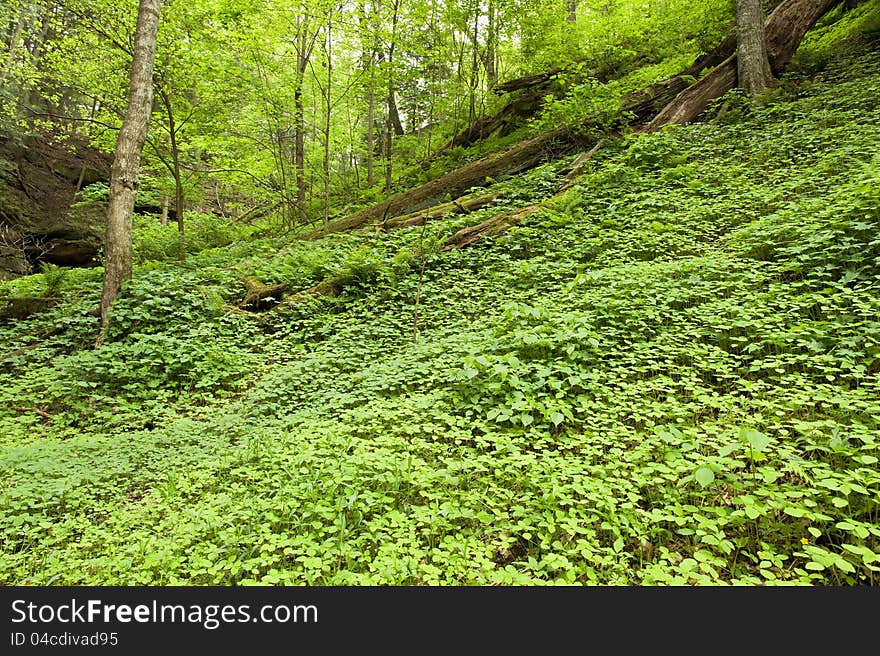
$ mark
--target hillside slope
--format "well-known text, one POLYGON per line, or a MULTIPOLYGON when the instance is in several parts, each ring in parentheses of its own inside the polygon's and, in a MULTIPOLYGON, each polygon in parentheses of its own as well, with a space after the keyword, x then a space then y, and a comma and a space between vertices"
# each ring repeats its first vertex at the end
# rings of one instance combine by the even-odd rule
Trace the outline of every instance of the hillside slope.
POLYGON ((57 306, 0 327, 5 352, 0 355, 0 582, 7 584, 363 584, 718 583, 877 584, 880 553, 880 432, 880 57, 875 44, 808 76, 795 73, 759 104, 731 96, 719 121, 609 143, 596 157, 591 172, 551 207, 497 239, 463 251, 440 251, 441 239, 498 211, 552 195, 554 163, 505 183, 503 201, 473 213, 395 232, 332 235, 314 243, 255 240, 203 252, 182 263, 141 265, 115 310, 108 344, 90 351, 101 271, 50 272, 3 285, 9 294, 58 296, 57 306), (240 308, 246 275, 303 290, 332 275, 339 282, 336 297, 291 300, 259 313, 240 308))

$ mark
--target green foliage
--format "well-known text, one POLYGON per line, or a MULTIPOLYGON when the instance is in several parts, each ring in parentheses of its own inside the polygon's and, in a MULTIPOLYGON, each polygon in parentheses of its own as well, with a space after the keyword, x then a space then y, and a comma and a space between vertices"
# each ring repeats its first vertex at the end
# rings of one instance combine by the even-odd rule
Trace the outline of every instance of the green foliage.
MULTIPOLYGON (((70 273, 61 304, 20 322, 0 324, 0 481, 0 581, 10 584, 388 584, 877 585, 880 568, 880 423, 880 269, 878 265, 878 146, 880 142, 880 57, 869 49, 828 64, 821 75, 744 108, 738 118, 610 141, 572 190, 504 235, 464 250, 437 248, 452 231, 556 193, 551 165, 498 184, 506 197, 495 206, 405 230, 332 235, 318 242, 263 238, 201 251, 182 263, 140 265, 115 308, 108 343, 93 351, 99 272, 70 273), (351 292, 339 298, 280 304, 262 315, 235 311, 245 274, 306 289, 327 276, 345 275, 351 292)), ((3 286, 43 285, 43 274, 3 286)))
MULTIPOLYGON (((246 240, 257 232, 258 228, 234 222, 225 217, 193 212, 187 212, 185 226, 186 233, 185 238, 186 252, 191 255, 206 250, 225 246, 246 240)), ((150 261, 165 261, 178 258, 179 242, 178 226, 173 221, 163 226, 155 215, 136 216, 133 240, 133 253, 135 261, 142 263, 150 261)))

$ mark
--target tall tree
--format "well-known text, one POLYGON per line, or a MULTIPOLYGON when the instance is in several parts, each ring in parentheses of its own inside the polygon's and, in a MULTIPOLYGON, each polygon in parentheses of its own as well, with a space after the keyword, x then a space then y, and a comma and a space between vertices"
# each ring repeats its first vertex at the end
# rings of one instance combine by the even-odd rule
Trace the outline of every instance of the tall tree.
POLYGON ((769 64, 765 34, 763 5, 762 0, 737 0, 737 12, 736 16, 737 34, 737 62, 739 85, 748 95, 753 96, 762 92, 770 86, 774 78, 769 64))
POLYGON ((98 343, 103 341, 109 318, 109 309, 118 294, 121 284, 132 275, 132 217, 138 185, 138 171, 141 153, 148 129, 152 103, 152 80, 161 0, 140 0, 139 4, 129 84, 129 96, 127 110, 117 140, 112 168, 107 216, 107 227, 105 245, 105 268, 101 304, 101 317, 102 331, 98 343))

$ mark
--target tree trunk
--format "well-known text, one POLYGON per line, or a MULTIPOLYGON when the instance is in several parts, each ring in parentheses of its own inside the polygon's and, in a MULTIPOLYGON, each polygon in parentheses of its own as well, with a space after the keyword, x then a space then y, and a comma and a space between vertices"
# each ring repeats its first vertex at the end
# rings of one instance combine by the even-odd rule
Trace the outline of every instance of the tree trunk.
POLYGON ((485 58, 485 64, 487 87, 491 90, 497 83, 498 76, 496 63, 497 51, 497 40, 495 0, 489 0, 487 10, 487 34, 485 58))
POLYGON ((368 93, 367 127, 366 138, 367 162, 366 160, 367 172, 367 185, 370 189, 375 183, 374 163, 375 147, 374 142, 375 120, 375 95, 373 86, 372 73, 371 73, 370 87, 368 93))
POLYGON ((168 224, 169 211, 170 199, 167 195, 164 195, 162 200, 160 220, 160 224, 164 226, 168 224))
POLYGON ((471 39, 472 43, 471 74, 469 84, 469 106, 468 123, 471 124, 476 120, 476 99, 478 83, 479 65, 478 67, 479 57, 478 32, 480 14, 479 1, 474 5, 473 28, 471 39))
POLYGON ((567 11, 566 20, 570 23, 576 22, 577 14, 578 0, 566 0, 566 7, 567 11))
POLYGON ((326 86, 324 94, 325 106, 324 136, 323 179, 323 224, 327 224, 329 220, 330 158, 330 142, 332 98, 331 92, 332 80, 332 21, 333 17, 331 12, 328 16, 325 38, 326 64, 326 86))
POLYGON ((0 80, 4 80, 12 69, 14 65, 16 55, 26 23, 25 17, 21 16, 17 22, 9 40, 8 51, 5 65, 0 72, 0 80))
POLYGON ((394 0, 393 7, 391 38, 388 54, 388 84, 387 111, 385 131, 385 182, 384 189, 386 193, 390 192, 393 175, 393 167, 392 152, 394 135, 403 135, 404 131, 400 119, 395 97, 394 58, 397 42, 396 38, 400 4, 399 0, 394 0))
POLYGON ((761 93, 771 85, 773 78, 768 58, 764 28, 763 0, 737 0, 736 14, 737 38, 737 63, 739 87, 750 97, 761 93))
POLYGON ((296 205, 297 215, 300 225, 306 225, 308 221, 307 204, 306 198, 307 192, 307 184, 305 172, 305 124, 303 91, 305 76, 316 36, 310 40, 309 35, 309 22, 305 4, 302 5, 303 17, 298 20, 298 31, 296 61, 296 87, 294 91, 294 156, 296 187, 296 205))
POLYGON ((300 77, 294 95, 294 111, 295 115, 294 140, 294 156, 296 187, 296 205, 297 219, 301 225, 305 225, 308 221, 306 198, 305 159, 304 140, 305 126, 302 84, 304 80, 300 77))
MULTIPOLYGON (((807 31, 825 14, 842 0, 786 0, 772 12, 765 25, 765 32, 769 62, 772 72, 776 75, 782 73, 790 61, 807 31)), ((644 130, 650 132, 668 124, 683 124, 694 121, 710 103, 735 86, 737 75, 737 59, 734 54, 694 85, 684 91, 671 103, 662 110, 644 130)))
POLYGON ((185 203, 180 162, 179 144, 177 138, 178 127, 175 121, 172 102, 169 97, 164 91, 160 90, 160 96, 167 113, 169 138, 172 162, 171 171, 175 184, 175 200, 176 220, 178 228, 178 259, 185 259, 185 234, 184 219, 185 203))
POLYGON ((129 95, 127 111, 118 135, 111 175, 105 246, 105 268, 101 304, 101 317, 102 331, 98 343, 102 342, 109 319, 109 309, 118 294, 121 284, 132 275, 132 217, 138 185, 138 170, 142 148, 147 134, 152 102, 152 74, 154 62, 161 0, 140 0, 134 41, 133 58, 130 72, 129 95))

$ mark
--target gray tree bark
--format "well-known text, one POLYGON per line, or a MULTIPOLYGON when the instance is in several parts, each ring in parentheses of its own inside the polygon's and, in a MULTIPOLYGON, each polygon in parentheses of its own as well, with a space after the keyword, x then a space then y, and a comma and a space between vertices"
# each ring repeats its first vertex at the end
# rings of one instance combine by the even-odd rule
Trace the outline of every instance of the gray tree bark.
POLYGON ((111 174, 105 247, 105 266, 101 305, 101 319, 102 331, 98 343, 102 343, 109 317, 109 310, 118 293, 122 283, 132 276, 132 218, 138 185, 138 171, 141 152, 147 133, 152 103, 152 75, 154 63, 161 0, 140 0, 139 4, 130 77, 128 107, 117 140, 111 174))
POLYGON ((736 17, 737 31, 737 64, 739 87, 743 89, 747 95, 754 96, 766 90, 772 83, 774 78, 769 63, 765 34, 763 5, 762 0, 737 0, 737 13, 736 17))

